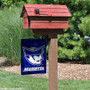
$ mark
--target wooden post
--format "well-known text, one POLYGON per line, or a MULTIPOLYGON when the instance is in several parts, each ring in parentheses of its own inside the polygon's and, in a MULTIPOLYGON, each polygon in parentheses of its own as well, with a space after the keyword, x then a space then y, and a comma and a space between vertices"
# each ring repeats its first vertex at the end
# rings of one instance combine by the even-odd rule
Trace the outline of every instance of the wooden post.
POLYGON ((57 46, 58 48, 57 41, 57 35, 56 34, 54 35, 49 35, 50 40, 49 47, 49 57, 48 55, 49 59, 49 90, 58 90, 58 84, 57 71, 57 49, 58 51, 57 46))

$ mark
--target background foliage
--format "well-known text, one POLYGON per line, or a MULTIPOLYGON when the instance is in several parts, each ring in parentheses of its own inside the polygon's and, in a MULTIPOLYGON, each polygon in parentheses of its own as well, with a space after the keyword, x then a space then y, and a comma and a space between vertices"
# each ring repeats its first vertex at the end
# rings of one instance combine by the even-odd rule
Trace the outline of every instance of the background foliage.
POLYGON ((23 21, 24 20, 20 19, 20 15, 21 9, 17 8, 13 8, 15 9, 6 9, 0 10, 0 56, 6 56, 10 62, 10 63, 15 64, 19 64, 20 62, 20 53, 21 55, 20 50, 21 50, 20 45, 20 40, 26 38, 24 39, 32 38, 34 37, 30 34, 30 30, 25 31, 24 29, 23 31, 23 21), (2 22, 3 20, 3 24, 2 22))
MULTIPOLYGON (((26 39, 33 38, 44 38, 47 36, 34 36, 30 35, 29 30, 25 31, 24 29, 23 31, 23 22, 20 18, 21 9, 24 3, 37 4, 58 4, 67 5, 69 10, 73 17, 69 18, 69 29, 65 29, 63 35, 58 35, 58 46, 59 44, 58 51, 58 57, 62 59, 61 60, 65 59, 74 60, 84 60, 86 64, 87 63, 90 63, 90 43, 90 1, 88 0, 0 0, 0 8, 1 6, 0 13, 0 56, 5 56, 9 58, 11 63, 20 63, 16 61, 20 61, 20 39, 23 38, 28 38, 26 39), (3 24, 2 22, 3 20, 3 24)), ((48 52, 48 49, 47 50, 48 52)))

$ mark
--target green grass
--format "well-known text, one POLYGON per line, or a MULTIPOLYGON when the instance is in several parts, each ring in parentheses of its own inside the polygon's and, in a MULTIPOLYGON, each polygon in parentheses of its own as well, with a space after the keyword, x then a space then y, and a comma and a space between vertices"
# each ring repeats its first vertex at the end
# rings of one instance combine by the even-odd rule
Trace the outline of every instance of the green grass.
MULTIPOLYGON (((12 73, 11 73, 4 71, 0 70, 0 88, 21 88, 23 90, 48 90, 48 79, 36 77, 28 76, 29 75, 25 76, 20 75, 12 73)), ((58 90, 90 90, 90 80, 59 80, 58 83, 58 90)))
POLYGON ((20 45, 21 39, 29 39, 34 37, 30 34, 30 30, 24 30, 23 27, 23 20, 24 19, 20 18, 20 14, 22 10, 20 9, 22 8, 9 8, 11 9, 6 8, 4 9, 0 9, 0 56, 6 56, 12 65, 13 64, 18 64, 20 63, 20 59, 21 53, 20 54, 21 49, 20 45))
POLYGON ((9 62, 11 62, 8 64, 20 64, 21 58, 20 59, 21 55, 21 39, 28 39, 41 38, 40 35, 33 35, 30 33, 30 29, 27 30, 23 29, 23 18, 20 18, 20 16, 22 9, 20 8, 14 7, 16 8, 10 8, 0 9, 0 56, 4 56, 7 57, 9 62))

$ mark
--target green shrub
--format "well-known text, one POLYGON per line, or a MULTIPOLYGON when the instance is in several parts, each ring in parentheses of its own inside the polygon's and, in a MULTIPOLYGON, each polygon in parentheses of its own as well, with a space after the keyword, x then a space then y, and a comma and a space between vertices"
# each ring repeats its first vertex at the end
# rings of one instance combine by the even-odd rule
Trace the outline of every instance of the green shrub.
POLYGON ((83 46, 84 46, 84 49, 86 53, 86 63, 90 63, 90 15, 86 16, 85 18, 81 18, 82 23, 78 25, 79 28, 81 32, 83 32, 84 37, 85 36, 89 36, 89 39, 85 40, 85 42, 83 46))
POLYGON ((1 7, 8 7, 9 8, 19 6, 17 7, 22 7, 24 3, 25 5, 26 1, 27 0, 1 0, 0 3, 1 3, 1 7))
POLYGON ((61 58, 66 58, 72 60, 74 59, 77 60, 81 59, 86 57, 86 53, 83 48, 83 45, 85 42, 83 38, 78 38, 78 36, 74 36, 73 34, 68 33, 64 33, 64 35, 58 35, 58 42, 59 40, 58 44, 59 42, 58 53, 58 57, 61 58), (78 40, 79 39, 81 40, 78 40))
POLYGON ((90 36, 90 15, 82 18, 81 17, 81 22, 83 23, 79 24, 78 28, 79 26, 80 31, 82 31, 84 35, 90 36))

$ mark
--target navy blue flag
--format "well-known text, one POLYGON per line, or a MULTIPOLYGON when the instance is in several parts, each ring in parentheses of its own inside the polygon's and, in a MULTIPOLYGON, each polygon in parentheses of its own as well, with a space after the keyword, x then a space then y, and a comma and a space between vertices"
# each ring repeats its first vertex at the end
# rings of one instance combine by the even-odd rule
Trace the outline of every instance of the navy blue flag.
POLYGON ((21 73, 22 75, 29 74, 34 74, 39 73, 37 74, 41 73, 39 74, 43 73, 46 73, 46 40, 44 39, 21 39, 21 73))

